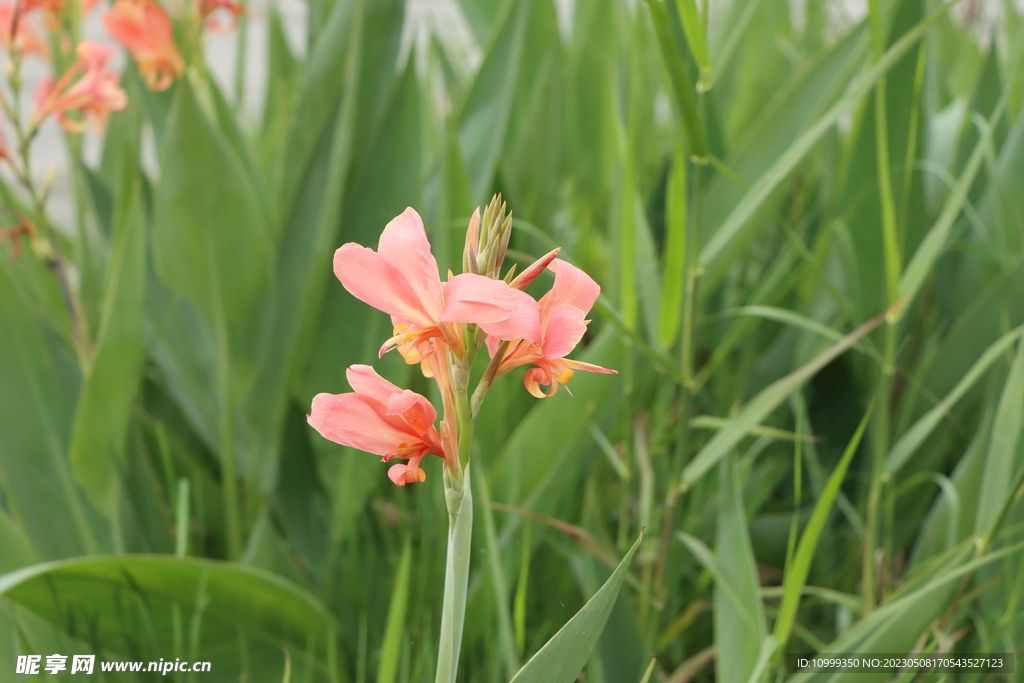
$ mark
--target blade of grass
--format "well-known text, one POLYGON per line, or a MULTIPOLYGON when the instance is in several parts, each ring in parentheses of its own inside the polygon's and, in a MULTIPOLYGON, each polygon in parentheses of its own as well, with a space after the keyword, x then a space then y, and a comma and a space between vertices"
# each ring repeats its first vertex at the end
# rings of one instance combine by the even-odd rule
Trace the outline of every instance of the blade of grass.
POLYGON ((401 657, 403 636, 405 632, 412 559, 412 548, 408 537, 403 547, 389 607, 381 650, 381 657, 376 679, 377 683, 395 683, 401 657))
POLYGON ((1002 336, 986 350, 970 369, 943 399, 916 422, 897 442, 891 450, 886 461, 886 473, 897 474, 910 458, 924 442, 942 420, 964 395, 1007 350, 1024 335, 1024 325, 1002 336))
POLYGON ((905 34, 867 71, 853 83, 844 96, 803 133, 793 143, 753 184, 708 241, 701 252, 700 265, 706 268, 730 245, 773 191, 805 157, 815 145, 835 124, 844 113, 859 102, 875 85, 925 34, 958 0, 949 0, 905 34))
POLYGON ((683 471, 680 484, 681 490, 686 490, 702 476, 757 425, 823 367, 847 350, 868 333, 884 321, 884 313, 864 323, 838 342, 792 373, 778 380, 764 389, 747 404, 734 419, 703 447, 683 471))
POLYGON ((792 565, 787 564, 783 587, 783 597, 774 631, 775 638, 783 645, 787 643, 795 618, 800 599, 821 534, 836 496, 842 484, 851 461, 859 445, 872 411, 869 407, 820 495, 805 529, 800 539, 792 565))
POLYGON ((605 584, 595 594, 524 666, 513 678, 511 683, 573 683, 583 668, 600 636, 617 600, 629 566, 644 537, 642 532, 605 584))

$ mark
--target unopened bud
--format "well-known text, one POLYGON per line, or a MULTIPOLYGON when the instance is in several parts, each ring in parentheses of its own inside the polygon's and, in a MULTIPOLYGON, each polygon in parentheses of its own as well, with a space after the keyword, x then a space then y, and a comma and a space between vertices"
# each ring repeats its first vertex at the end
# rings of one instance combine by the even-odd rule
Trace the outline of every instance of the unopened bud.
POLYGON ((479 206, 472 215, 468 228, 466 236, 463 259, 463 272, 474 273, 479 273, 477 258, 479 246, 479 234, 481 218, 479 206))
POLYGON ((57 170, 51 165, 46 171, 38 192, 40 203, 45 203, 48 196, 55 184, 57 179, 57 170))

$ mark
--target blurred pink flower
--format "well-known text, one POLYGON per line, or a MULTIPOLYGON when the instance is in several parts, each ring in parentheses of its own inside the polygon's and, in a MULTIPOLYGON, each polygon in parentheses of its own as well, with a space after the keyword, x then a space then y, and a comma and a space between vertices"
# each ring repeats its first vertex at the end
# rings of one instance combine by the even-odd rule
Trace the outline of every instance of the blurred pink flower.
POLYGON ((82 41, 77 48, 79 58, 61 77, 55 84, 51 76, 40 82, 35 94, 35 110, 34 119, 37 123, 52 113, 64 129, 74 133, 84 130, 89 120, 102 129, 110 112, 123 110, 127 105, 127 94, 118 86, 119 74, 107 72, 106 67, 113 53, 110 46, 92 41, 82 41), (70 112, 77 112, 83 116, 79 119, 68 118, 70 112), (80 79, 72 83, 80 75, 80 79))
POLYGON ((163 7, 153 0, 116 0, 112 8, 102 16, 107 29, 113 38, 124 46, 136 61, 148 87, 152 90, 159 91, 167 89, 176 77, 184 73, 185 63, 174 41, 172 23, 163 7))
POLYGON ((382 456, 385 462, 395 458, 408 459, 408 464, 395 464, 388 471, 389 478, 398 486, 425 481, 426 473, 419 465, 424 456, 432 454, 445 458, 445 452, 435 426, 436 410, 425 397, 409 390, 403 390, 380 376, 368 365, 353 365, 346 371, 347 379, 355 392, 337 395, 322 393, 313 398, 311 413, 306 419, 322 436, 337 443, 382 456))
POLYGON ((16 47, 24 55, 34 55, 46 60, 49 56, 49 51, 45 42, 36 29, 29 21, 28 13, 30 10, 23 7, 17 18, 17 23, 15 27, 15 4, 10 2, 1 2, 0 7, 0 41, 5 51, 9 52, 16 47))
MULTIPOLYGON (((600 294, 600 286, 581 269, 549 254, 537 262, 548 261, 547 267, 555 272, 554 286, 540 300, 540 338, 536 341, 525 339, 507 349, 496 374, 503 374, 516 367, 529 364, 537 366, 526 371, 523 383, 530 393, 539 398, 554 395, 560 385, 567 384, 576 370, 612 374, 618 371, 565 358, 581 340, 589 322, 585 318, 600 294), (547 392, 540 387, 551 385, 547 392)), ((487 344, 492 356, 498 348, 498 340, 489 336, 487 344)), ((536 276, 536 268, 530 267, 523 274, 531 273, 530 281, 536 276)))
POLYGON ((460 357, 462 353, 461 329, 453 323, 475 323, 488 334, 501 339, 540 339, 540 306, 526 293, 509 287, 505 282, 470 273, 450 277, 447 282, 441 282, 421 218, 415 210, 408 208, 386 226, 380 238, 377 251, 352 243, 344 244, 334 255, 334 272, 348 291, 362 301, 391 315, 395 335, 380 348, 380 355, 397 346, 408 363, 416 363, 434 353, 428 339, 441 337, 460 357))
POLYGON ((237 0, 198 0, 198 11, 200 16, 211 30, 220 33, 226 33, 236 28, 240 15, 256 16, 254 12, 237 0), (227 21, 222 23, 218 15, 227 15, 227 21))

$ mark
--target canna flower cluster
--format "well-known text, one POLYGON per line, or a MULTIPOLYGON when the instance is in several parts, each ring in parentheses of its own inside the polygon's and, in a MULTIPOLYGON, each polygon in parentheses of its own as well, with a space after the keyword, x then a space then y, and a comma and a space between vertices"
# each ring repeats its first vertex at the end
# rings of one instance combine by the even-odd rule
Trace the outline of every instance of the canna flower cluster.
POLYGON ((496 196, 482 216, 477 209, 467 230, 462 273, 442 281, 420 216, 411 207, 387 224, 375 250, 353 243, 343 245, 334 255, 334 273, 354 297, 390 315, 394 334, 380 346, 379 357, 394 349, 410 364, 418 364, 424 375, 437 381, 445 415, 435 429, 436 411, 424 396, 396 387, 365 365, 352 366, 346 375, 355 393, 335 395, 323 393, 314 398, 308 421, 324 438, 381 456, 383 460, 404 459, 408 463, 392 465, 387 475, 398 486, 426 480, 420 461, 430 453, 443 458, 446 475, 458 481, 468 458, 472 422, 492 381, 515 368, 530 365, 523 379, 528 392, 540 398, 552 395, 579 370, 608 374, 616 371, 565 358, 584 336, 589 321, 585 319, 601 290, 595 281, 581 270, 558 258, 558 249, 546 254, 516 277, 513 268, 503 278, 500 273, 511 231, 511 216, 506 218, 504 206, 496 196), (538 302, 524 290, 547 268, 555 273, 554 286, 538 302), (481 348, 486 348, 491 359, 472 397, 468 391, 470 370, 481 348))
POLYGON ((127 105, 127 94, 118 86, 119 74, 108 72, 107 65, 113 54, 111 46, 92 41, 82 41, 77 48, 78 59, 55 84, 52 77, 46 77, 40 82, 35 95, 35 109, 34 118, 37 123, 52 113, 60 125, 69 132, 76 133, 82 132, 90 120, 101 130, 110 112, 124 110, 127 105), (78 113, 79 119, 68 115, 72 112, 78 113))
POLYGON ((125 48, 136 62, 148 88, 155 91, 165 90, 173 83, 174 79, 184 73, 185 63, 175 43, 171 19, 161 5, 153 0, 117 0, 110 11, 106 12, 103 17, 104 23, 111 36, 125 48))

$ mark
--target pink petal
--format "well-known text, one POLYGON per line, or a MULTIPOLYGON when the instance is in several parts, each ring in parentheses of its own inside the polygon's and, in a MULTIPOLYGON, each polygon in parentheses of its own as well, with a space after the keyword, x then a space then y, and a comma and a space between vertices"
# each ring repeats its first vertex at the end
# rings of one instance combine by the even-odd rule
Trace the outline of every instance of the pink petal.
POLYGON ((604 368, 596 365, 569 359, 563 359, 563 361, 570 369, 602 374, 618 374, 617 370, 604 368))
POLYGON ((433 426, 436 419, 436 411, 432 404, 423 396, 410 390, 406 390, 391 395, 387 404, 387 415, 402 417, 409 425, 413 432, 420 436, 433 426))
POLYGON ((585 272, 569 263, 560 259, 554 259, 548 267, 556 273, 553 287, 543 299, 545 316, 549 315, 560 306, 571 305, 581 310, 586 314, 592 308, 600 293, 600 286, 585 272))
POLYGON ((550 265, 560 251, 561 247, 558 247, 538 259, 513 279, 510 285, 511 288, 525 291, 538 275, 546 268, 550 265))
POLYGON ((488 335, 485 339, 485 344, 488 350, 489 356, 493 358, 500 344, 500 340, 492 335, 488 335))
POLYGON ((469 273, 456 276, 444 284, 445 308, 440 319, 447 322, 476 323, 487 333, 501 339, 527 339, 538 342, 540 335, 540 308, 536 301, 524 292, 512 289, 504 282, 479 275, 469 273))
POLYGON ((584 311, 572 305, 562 305, 555 309, 550 315, 547 321, 543 336, 542 347, 542 352, 545 358, 552 359, 562 358, 570 353, 582 338, 587 328, 584 311))
POLYGON ((394 451, 403 444, 412 444, 419 440, 417 435, 396 427, 398 420, 387 420, 384 415, 384 407, 369 397, 351 393, 336 395, 321 393, 314 398, 310 414, 306 419, 322 436, 337 443, 382 456, 394 451))
POLYGON ((369 397, 386 407, 392 394, 402 393, 402 389, 382 377, 370 365, 356 364, 349 367, 346 371, 346 377, 350 385, 357 393, 369 397))
POLYGON ((433 326, 435 318, 426 311, 413 287, 402 272, 374 251, 354 243, 349 243, 336 250, 334 260, 334 272, 347 290, 358 299, 407 323, 427 327, 433 326))
POLYGON ((407 208, 403 213, 388 223, 381 235, 378 246, 378 253, 389 263, 404 274, 405 278, 417 296, 420 303, 420 308, 426 312, 431 320, 438 320, 443 306, 442 289, 436 261, 432 254, 421 217, 413 208, 407 208))

